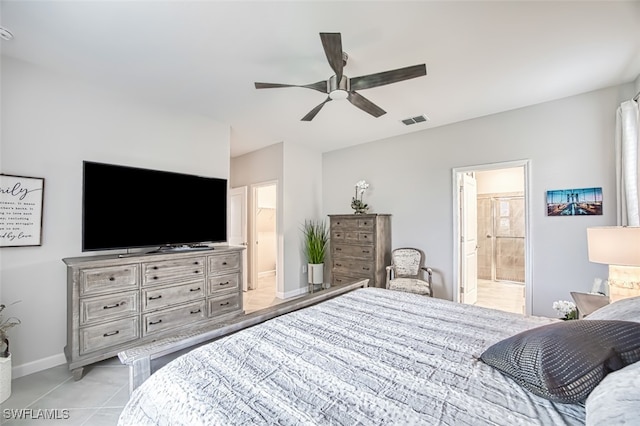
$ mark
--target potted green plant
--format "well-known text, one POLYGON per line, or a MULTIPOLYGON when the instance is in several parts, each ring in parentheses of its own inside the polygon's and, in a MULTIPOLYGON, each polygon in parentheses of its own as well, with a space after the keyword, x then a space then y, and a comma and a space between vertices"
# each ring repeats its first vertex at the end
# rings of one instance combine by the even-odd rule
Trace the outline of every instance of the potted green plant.
POLYGON ((9 340, 7 334, 8 329, 20 324, 20 320, 14 317, 10 317, 5 320, 2 316, 2 313, 7 306, 3 304, 0 304, 0 403, 8 399, 11 394, 11 368, 11 355, 9 349, 9 340))
POLYGON ((303 228, 304 242, 304 251, 308 264, 308 282, 310 285, 323 284, 323 279, 324 261, 329 238, 328 230, 325 221, 306 220, 303 228))

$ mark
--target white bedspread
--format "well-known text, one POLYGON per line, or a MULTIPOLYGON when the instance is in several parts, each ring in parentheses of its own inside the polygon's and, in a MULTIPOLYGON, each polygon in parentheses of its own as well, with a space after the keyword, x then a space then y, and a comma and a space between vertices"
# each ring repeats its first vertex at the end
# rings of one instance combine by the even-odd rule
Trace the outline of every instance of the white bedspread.
POLYGON ((282 316, 196 349, 172 362, 155 373, 133 393, 120 418, 119 425, 238 425, 261 424, 302 425, 498 425, 534 424, 543 425, 585 424, 584 406, 553 403, 532 394, 477 359, 487 346, 523 330, 555 321, 547 318, 529 317, 383 289, 368 288, 358 290, 309 308, 282 316))

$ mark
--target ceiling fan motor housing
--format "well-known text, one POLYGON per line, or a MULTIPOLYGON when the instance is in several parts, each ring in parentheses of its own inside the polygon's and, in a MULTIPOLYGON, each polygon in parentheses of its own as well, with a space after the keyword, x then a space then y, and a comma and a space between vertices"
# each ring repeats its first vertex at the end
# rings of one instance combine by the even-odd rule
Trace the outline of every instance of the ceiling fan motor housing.
POLYGON ((350 90, 350 81, 347 76, 343 75, 340 81, 341 82, 337 82, 337 77, 338 76, 334 75, 327 80, 327 92, 332 100, 345 99, 348 97, 348 93, 350 90))

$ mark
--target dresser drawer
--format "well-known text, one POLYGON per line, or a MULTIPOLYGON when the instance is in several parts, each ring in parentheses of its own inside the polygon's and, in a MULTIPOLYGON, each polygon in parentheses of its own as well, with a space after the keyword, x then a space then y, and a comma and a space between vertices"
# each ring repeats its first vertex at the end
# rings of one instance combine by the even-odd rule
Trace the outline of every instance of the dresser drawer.
POLYGON ((331 221, 331 227, 337 230, 339 229, 352 228, 356 228, 358 225, 358 219, 354 217, 348 217, 350 218, 345 218, 335 219, 331 221))
POLYGON ((373 258, 375 252, 372 246, 368 245, 359 245, 339 244, 341 243, 332 245, 332 252, 334 260, 341 259, 344 257, 353 257, 368 260, 373 258))
POLYGON ((371 242, 372 244, 374 239, 374 235, 372 232, 352 231, 346 231, 344 237, 344 242, 351 242, 366 243, 371 242))
POLYGON ((204 256, 196 258, 191 258, 154 262, 143 263, 143 286, 153 285, 157 285, 165 283, 173 283, 177 281, 182 281, 191 280, 195 278, 204 276, 205 260, 204 256))
POLYGON ((221 270, 227 270, 238 269, 240 266, 240 255, 236 253, 235 253, 221 255, 211 256, 208 259, 208 268, 209 273, 216 273, 221 270))
POLYGON ((210 277, 208 279, 208 284, 207 295, 214 295, 220 292, 226 292, 230 290, 238 290, 240 283, 239 273, 231 273, 233 274, 228 274, 210 277))
POLYGON ((205 293, 204 279, 201 279, 178 285, 159 287, 153 287, 142 290, 143 304, 143 311, 148 311, 203 298, 205 293))
POLYGON ((213 317, 217 316, 234 311, 241 309, 241 303, 240 296, 237 292, 223 296, 215 297, 208 299, 209 312, 209 317, 213 317))
POLYGON ((79 353, 83 354, 103 349, 110 347, 114 347, 126 342, 137 340, 140 337, 138 316, 128 318, 114 321, 104 324, 81 328, 79 334, 79 353))
POLYGON ((362 279, 369 278, 369 284, 373 283, 372 282, 372 277, 368 276, 355 277, 347 275, 341 274, 334 274, 333 276, 332 285, 339 285, 351 283, 362 280, 362 279))
POLYGON ((366 261, 362 261, 347 259, 333 259, 332 272, 340 274, 347 274, 360 277, 373 277, 375 272, 375 268, 373 262, 366 261))
POLYGON ((373 231, 375 221, 372 219, 362 218, 364 219, 357 219, 357 228, 360 230, 368 230, 373 231))
POLYGON ((143 332, 143 336, 151 335, 157 333, 177 327, 183 327, 189 324, 202 320, 206 318, 205 312, 206 308, 205 301, 201 301, 181 306, 143 315, 143 321, 144 327, 143 332))
POLYGON ((135 289, 138 287, 138 265, 134 264, 124 266, 97 268, 82 269, 80 272, 80 291, 81 295, 85 295, 116 291, 120 290, 135 289))
POLYGON ((133 291, 103 296, 99 296, 80 299, 80 324, 83 325, 93 322, 113 319, 135 314, 139 312, 139 295, 138 291, 133 291))

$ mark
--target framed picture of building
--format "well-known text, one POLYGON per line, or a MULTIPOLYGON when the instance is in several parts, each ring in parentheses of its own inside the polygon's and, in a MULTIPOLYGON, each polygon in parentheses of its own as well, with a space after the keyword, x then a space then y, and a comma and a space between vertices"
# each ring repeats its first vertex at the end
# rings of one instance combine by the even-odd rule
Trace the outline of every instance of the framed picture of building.
POLYGON ((590 188, 553 190, 546 191, 547 216, 573 216, 596 215, 602 215, 603 197, 601 187, 594 187, 590 188))

